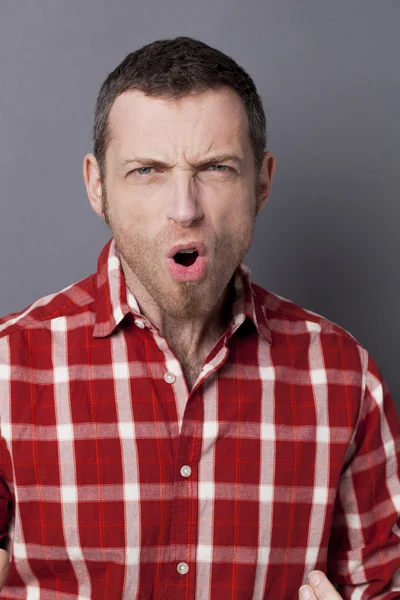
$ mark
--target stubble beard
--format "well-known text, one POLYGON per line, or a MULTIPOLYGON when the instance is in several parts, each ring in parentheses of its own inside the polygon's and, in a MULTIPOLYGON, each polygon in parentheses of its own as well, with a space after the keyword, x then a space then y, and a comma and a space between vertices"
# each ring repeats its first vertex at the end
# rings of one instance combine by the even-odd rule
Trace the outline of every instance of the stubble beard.
MULTIPOLYGON (((208 266, 206 277, 201 282, 190 281, 171 284, 171 289, 167 289, 165 283, 160 283, 165 277, 164 265, 161 264, 163 254, 161 249, 173 245, 176 241, 171 239, 171 234, 167 232, 161 232, 156 241, 149 238, 138 229, 127 238, 122 227, 111 218, 107 194, 103 185, 103 194, 102 203, 104 220, 112 232, 119 253, 126 263, 131 271, 162 311, 174 319, 191 319, 209 315, 221 298, 238 266, 243 259, 249 248, 253 239, 256 216, 256 210, 252 222, 244 229, 237 228, 228 236, 218 239, 214 257, 225 257, 222 262, 208 266)), ((130 290, 135 296, 135 289, 130 290)))

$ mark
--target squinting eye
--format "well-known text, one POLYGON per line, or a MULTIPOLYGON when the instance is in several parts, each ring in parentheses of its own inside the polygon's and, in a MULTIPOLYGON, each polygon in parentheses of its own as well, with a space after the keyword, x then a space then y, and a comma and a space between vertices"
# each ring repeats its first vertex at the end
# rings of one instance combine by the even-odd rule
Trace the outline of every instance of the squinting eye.
POLYGON ((225 171, 229 169, 229 167, 228 166, 216 164, 217 165, 211 165, 208 167, 212 169, 210 170, 219 171, 225 171))
POLYGON ((145 175, 150 174, 151 168, 152 167, 140 167, 142 168, 135 169, 134 172, 136 172, 140 175, 145 175))

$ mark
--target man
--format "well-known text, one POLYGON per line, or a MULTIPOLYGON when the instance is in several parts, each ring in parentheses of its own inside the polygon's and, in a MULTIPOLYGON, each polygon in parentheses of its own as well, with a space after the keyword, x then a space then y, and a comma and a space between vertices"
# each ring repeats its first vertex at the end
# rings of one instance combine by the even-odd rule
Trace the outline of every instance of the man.
POLYGON ((121 599, 209 599, 378 598, 385 600, 400 598, 399 505, 399 422, 391 395, 372 357, 349 333, 322 317, 250 282, 250 272, 242 261, 252 241, 256 217, 268 199, 276 162, 266 147, 264 110, 251 78, 232 59, 196 40, 180 38, 155 42, 129 55, 105 80, 97 100, 94 130, 94 153, 84 158, 84 178, 92 209, 109 224, 113 237, 100 254, 97 273, 2 320, 0 328, 2 523, 3 555, 11 558, 9 576, 0 598, 121 599))

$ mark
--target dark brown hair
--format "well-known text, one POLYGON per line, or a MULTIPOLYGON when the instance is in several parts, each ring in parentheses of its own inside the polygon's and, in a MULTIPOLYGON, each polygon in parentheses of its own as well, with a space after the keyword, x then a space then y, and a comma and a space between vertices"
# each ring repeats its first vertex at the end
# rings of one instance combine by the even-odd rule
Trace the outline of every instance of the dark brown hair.
POLYGON ((200 41, 187 37, 180 37, 170 40, 157 40, 129 54, 116 69, 109 74, 102 85, 97 100, 95 114, 93 137, 93 151, 99 165, 102 180, 105 175, 105 158, 108 141, 108 117, 115 98, 127 90, 139 90, 149 96, 170 99, 180 99, 190 94, 227 86, 234 90, 240 97, 247 114, 256 171, 259 175, 266 143, 266 120, 262 103, 252 79, 232 58, 200 41))

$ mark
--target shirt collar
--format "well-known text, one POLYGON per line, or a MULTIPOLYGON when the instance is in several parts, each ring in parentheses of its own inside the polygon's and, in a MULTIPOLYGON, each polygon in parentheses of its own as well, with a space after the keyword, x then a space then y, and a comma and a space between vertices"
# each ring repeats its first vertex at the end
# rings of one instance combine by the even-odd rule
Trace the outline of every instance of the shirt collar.
POLYGON ((127 301, 127 289, 120 261, 119 254, 116 247, 114 239, 111 239, 103 249, 98 259, 97 280, 96 319, 93 335, 95 337, 104 337, 110 335, 123 319, 131 311, 127 301))
POLYGON ((232 335, 247 318, 251 320, 259 333, 265 340, 272 344, 272 337, 265 311, 261 298, 257 294, 251 282, 251 270, 243 261, 236 270, 233 277, 235 293, 235 298, 232 307, 232 314, 231 321, 228 328, 232 335))
MULTIPOLYGON (((97 281, 96 320, 93 335, 95 337, 105 337, 111 334, 129 312, 139 317, 141 313, 135 297, 128 291, 122 269, 118 250, 114 239, 111 239, 103 249, 98 260, 97 281)), ((236 270, 233 276, 233 284, 235 295, 232 307, 232 313, 230 322, 228 326, 228 336, 232 335, 248 317, 253 322, 259 334, 272 344, 272 338, 263 306, 251 283, 251 272, 248 266, 242 262, 236 270)))

